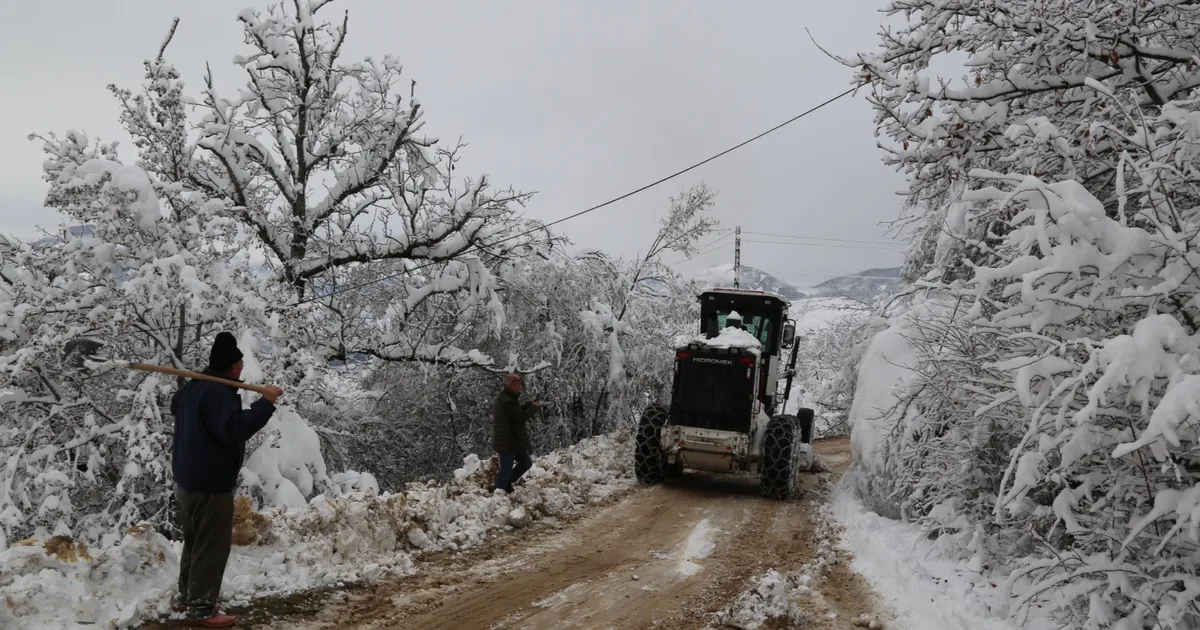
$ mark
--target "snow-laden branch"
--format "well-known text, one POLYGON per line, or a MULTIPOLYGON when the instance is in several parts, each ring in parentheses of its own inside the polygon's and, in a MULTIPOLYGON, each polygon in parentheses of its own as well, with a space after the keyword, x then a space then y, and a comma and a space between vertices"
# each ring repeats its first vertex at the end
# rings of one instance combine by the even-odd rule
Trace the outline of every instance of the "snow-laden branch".
POLYGON ((882 49, 838 59, 856 71, 855 83, 873 86, 868 99, 875 110, 886 161, 910 176, 911 202, 920 208, 935 208, 954 202, 953 190, 964 183, 971 168, 1009 171, 1017 163, 1033 176, 1059 174, 1095 185, 1097 196, 1105 205, 1112 203, 1111 178, 1120 154, 1130 140, 1104 131, 1104 124, 1123 124, 1122 108, 1143 107, 1156 111, 1172 100, 1187 100, 1200 83, 1200 51, 1194 38, 1200 19, 1187 0, 1170 0, 1145 6, 1132 0, 1096 5, 1092 3, 988 2, 929 0, 897 0, 885 11, 905 21, 881 32, 882 49), (966 76, 935 76, 944 58, 955 64, 966 54, 966 76), (1041 134, 1053 127, 1059 135, 1053 145, 1042 142, 1041 134))

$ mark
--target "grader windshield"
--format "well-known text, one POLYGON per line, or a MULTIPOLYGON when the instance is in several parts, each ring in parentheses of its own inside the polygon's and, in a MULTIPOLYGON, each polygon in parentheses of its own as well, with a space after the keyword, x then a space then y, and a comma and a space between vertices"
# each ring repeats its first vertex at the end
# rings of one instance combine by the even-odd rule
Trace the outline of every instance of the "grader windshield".
MULTIPOLYGON (((766 347, 770 340, 772 332, 772 323, 765 315, 757 314, 753 315, 745 314, 738 312, 742 319, 742 327, 748 332, 756 338, 766 347)), ((733 310, 717 311, 717 326, 718 330, 724 329, 727 325, 729 315, 733 310)))
POLYGON ((701 332, 710 338, 715 336, 726 327, 729 314, 735 311, 741 316, 743 327, 760 341, 766 354, 775 355, 779 352, 781 328, 785 318, 786 303, 778 298, 761 292, 741 291, 733 289, 720 289, 703 293, 701 297, 701 332))

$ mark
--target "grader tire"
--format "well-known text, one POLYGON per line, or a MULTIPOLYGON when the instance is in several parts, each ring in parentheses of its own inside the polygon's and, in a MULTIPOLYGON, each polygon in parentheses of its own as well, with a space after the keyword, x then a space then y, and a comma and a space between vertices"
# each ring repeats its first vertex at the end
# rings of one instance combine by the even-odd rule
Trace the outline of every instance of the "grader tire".
POLYGON ((796 447, 800 438, 800 423, 796 416, 782 415, 771 419, 767 426, 763 448, 760 478, 760 488, 763 496, 771 499, 784 500, 791 498, 795 491, 798 463, 799 451, 796 447))
POLYGON ((661 448, 660 435, 660 429, 665 426, 669 418, 669 410, 661 405, 652 405, 646 409, 641 418, 639 423, 635 441, 635 475, 639 483, 651 485, 661 483, 666 479, 667 467, 661 448))

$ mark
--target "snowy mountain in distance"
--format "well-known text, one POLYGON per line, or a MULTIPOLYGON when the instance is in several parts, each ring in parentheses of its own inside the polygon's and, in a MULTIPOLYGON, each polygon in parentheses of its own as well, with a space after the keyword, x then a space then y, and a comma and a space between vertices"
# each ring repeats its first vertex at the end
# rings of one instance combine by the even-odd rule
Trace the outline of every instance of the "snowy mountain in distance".
MULTIPOLYGON (((741 272, 741 288, 774 292, 791 301, 821 297, 837 297, 870 298, 878 295, 893 293, 901 288, 900 267, 871 269, 833 278, 811 287, 801 289, 765 271, 744 265, 741 272)), ((733 286, 733 265, 728 263, 705 268, 690 275, 692 279, 704 286, 729 287, 733 286)))
MULTIPOLYGON (((740 285, 742 289, 759 290, 774 293, 788 300, 800 299, 806 297, 805 293, 786 282, 765 271, 749 266, 743 265, 741 269, 740 285)), ((692 279, 703 285, 717 287, 733 287, 733 263, 728 263, 705 268, 691 275, 692 279)))
POLYGON ((805 294, 811 297, 830 296, 871 297, 883 294, 893 293, 899 290, 902 285, 900 278, 900 267, 871 269, 830 279, 805 290, 805 294))

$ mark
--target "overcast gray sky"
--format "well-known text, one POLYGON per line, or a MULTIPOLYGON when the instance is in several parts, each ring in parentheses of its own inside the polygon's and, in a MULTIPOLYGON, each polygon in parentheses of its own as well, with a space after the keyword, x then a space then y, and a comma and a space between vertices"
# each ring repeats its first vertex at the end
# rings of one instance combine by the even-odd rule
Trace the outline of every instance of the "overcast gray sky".
MULTIPOLYGON (((322 12, 328 17, 350 10, 349 52, 358 57, 391 53, 401 58, 426 110, 426 130, 446 141, 462 136, 468 143, 466 170, 489 173, 496 183, 538 192, 526 213, 547 222, 629 191, 744 140, 848 88, 849 72, 822 54, 806 36, 807 27, 824 46, 842 55, 875 47, 882 2, 715 1, 593 2, 340 0, 322 12)), ((144 58, 154 54, 174 15, 183 19, 168 54, 192 89, 199 87, 205 62, 210 61, 221 85, 232 88, 240 78, 230 59, 244 49, 236 16, 251 0, 122 0, 117 4, 82 0, 3 2, 0 79, 7 95, 0 108, 0 230, 24 236, 58 224, 57 216, 42 208, 41 151, 27 133, 79 129, 106 139, 123 138, 107 83, 138 87, 144 58)), ((880 163, 870 108, 862 98, 846 99, 685 176, 610 207, 560 226, 576 243, 630 256, 646 246, 671 194, 702 179, 718 192, 717 216, 726 227, 776 234, 863 241, 885 241, 882 223, 898 216, 903 179, 880 163)), ((824 246, 745 243, 742 261, 798 283, 813 284, 828 276, 900 264, 899 247, 828 242, 824 246)), ((683 270, 732 261, 732 248, 722 247, 678 268, 683 270)), ((746 240, 790 240, 747 234, 746 240)), ((132 158, 131 146, 124 141, 122 156, 132 158)))

